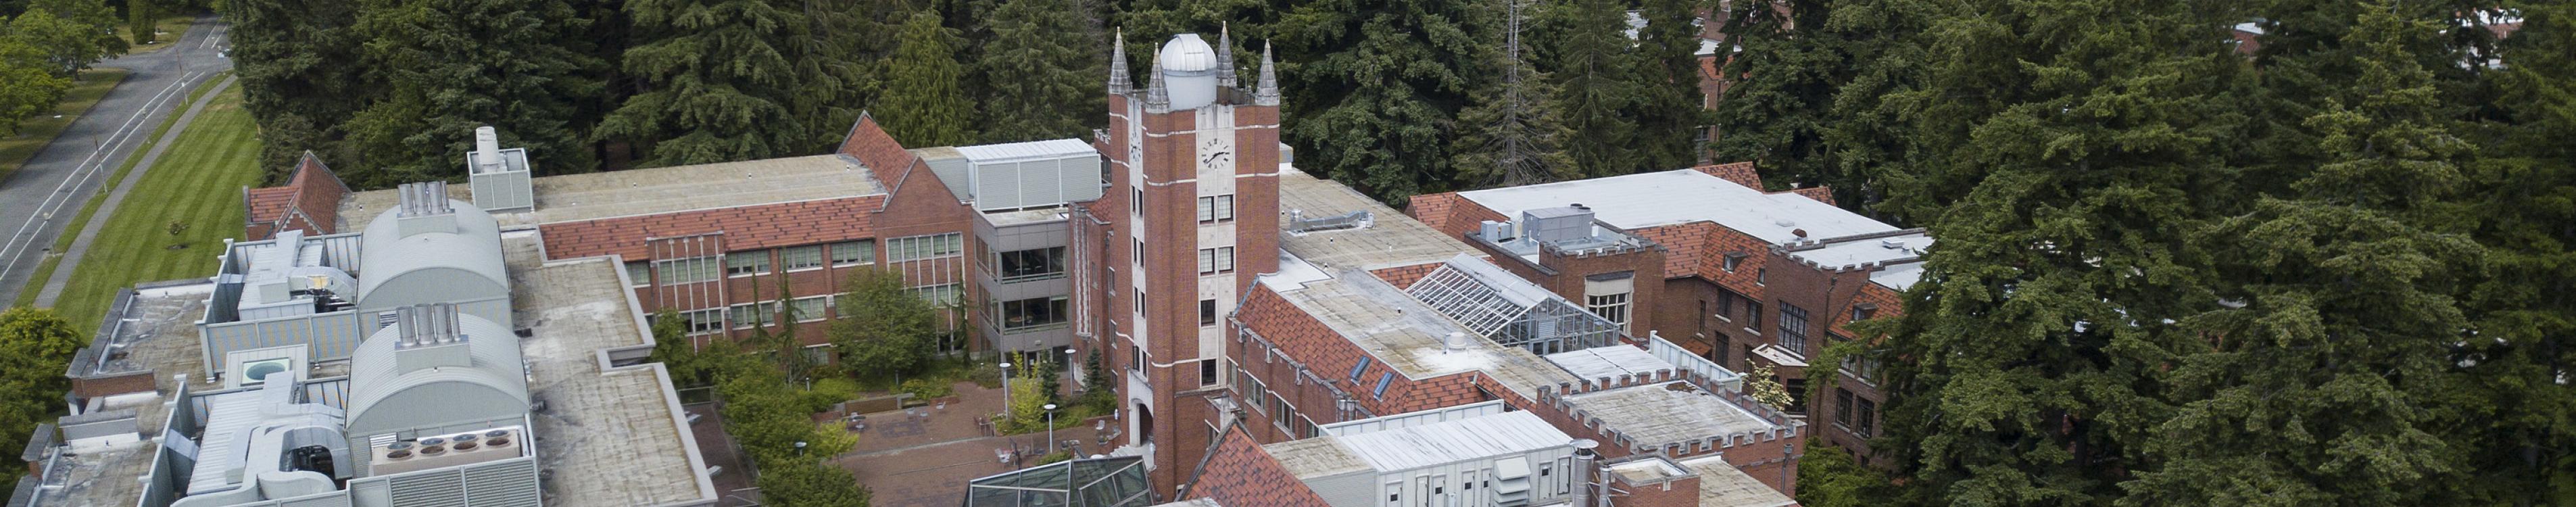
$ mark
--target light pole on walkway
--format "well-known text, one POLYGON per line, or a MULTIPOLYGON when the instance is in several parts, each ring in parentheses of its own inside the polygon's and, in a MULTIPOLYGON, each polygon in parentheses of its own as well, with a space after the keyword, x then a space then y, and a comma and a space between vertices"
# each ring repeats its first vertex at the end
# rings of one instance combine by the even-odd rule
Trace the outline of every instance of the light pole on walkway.
POLYGON ((1046 419, 1048 430, 1048 454, 1051 455, 1055 452, 1057 443, 1054 437, 1054 413, 1057 409, 1058 405, 1050 403, 1043 406, 1046 411, 1046 419))

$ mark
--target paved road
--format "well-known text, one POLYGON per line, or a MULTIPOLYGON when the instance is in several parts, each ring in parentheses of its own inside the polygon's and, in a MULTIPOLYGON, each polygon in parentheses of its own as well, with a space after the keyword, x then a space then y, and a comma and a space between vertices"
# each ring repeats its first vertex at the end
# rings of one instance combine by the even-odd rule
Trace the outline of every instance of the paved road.
MULTIPOLYGON (((65 225, 120 165, 130 157, 167 115, 174 114, 193 86, 215 72, 231 68, 231 62, 220 54, 228 45, 229 26, 212 17, 199 18, 182 40, 164 50, 102 62, 97 66, 130 69, 133 73, 0 185, 0 303, 16 297, 65 225)), ((105 220, 114 210, 101 208, 93 220, 105 220)))

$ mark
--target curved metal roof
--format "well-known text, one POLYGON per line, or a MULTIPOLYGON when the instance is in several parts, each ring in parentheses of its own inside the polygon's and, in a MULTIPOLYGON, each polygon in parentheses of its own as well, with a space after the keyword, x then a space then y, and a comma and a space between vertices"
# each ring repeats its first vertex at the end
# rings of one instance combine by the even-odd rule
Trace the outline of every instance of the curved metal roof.
POLYGON ((526 413, 529 396, 519 338, 504 326, 472 315, 458 315, 457 330, 465 339, 470 359, 468 366, 427 368, 404 372, 396 364, 396 347, 402 333, 398 325, 381 328, 361 343, 352 355, 349 399, 347 403, 348 425, 352 433, 486 419, 526 413))
POLYGON ((356 301, 363 306, 371 306, 367 300, 378 291, 406 274, 428 270, 446 269, 460 271, 488 281, 505 296, 508 286, 497 222, 492 215, 464 201, 449 199, 456 232, 421 232, 406 236, 401 234, 401 210, 388 210, 371 221, 362 234, 361 263, 358 275, 360 282, 356 301))
POLYGON ((1159 50, 1158 55, 1162 71, 1170 73, 1205 73, 1213 71, 1218 67, 1216 52, 1210 44, 1195 33, 1184 33, 1176 35, 1159 50))

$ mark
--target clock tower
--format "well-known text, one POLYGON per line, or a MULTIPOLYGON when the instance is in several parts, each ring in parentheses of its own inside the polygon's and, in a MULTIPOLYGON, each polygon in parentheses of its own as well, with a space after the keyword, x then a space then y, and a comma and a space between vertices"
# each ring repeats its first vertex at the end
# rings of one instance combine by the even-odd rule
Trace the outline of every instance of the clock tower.
POLYGON ((1219 411, 1215 405, 1234 375, 1224 358, 1236 328, 1230 316, 1258 275, 1277 271, 1279 227, 1278 178, 1281 168, 1279 93, 1270 54, 1265 47, 1255 86, 1240 86, 1233 59, 1233 42, 1223 30, 1213 45, 1196 33, 1172 36, 1156 53, 1143 90, 1136 90, 1130 78, 1121 40, 1114 53, 1109 84, 1109 123, 1101 142, 1110 189, 1090 208, 1103 260, 1097 308, 1108 324, 1094 337, 1093 349, 1105 351, 1119 371, 1124 444, 1147 452, 1156 493, 1166 498, 1205 454, 1219 411))

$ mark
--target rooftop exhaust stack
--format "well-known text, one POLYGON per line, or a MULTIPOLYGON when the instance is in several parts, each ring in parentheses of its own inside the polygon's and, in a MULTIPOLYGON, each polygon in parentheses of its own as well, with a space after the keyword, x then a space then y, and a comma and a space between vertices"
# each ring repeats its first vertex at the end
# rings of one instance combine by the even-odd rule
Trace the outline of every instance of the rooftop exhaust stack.
POLYGON ((493 212, 533 210, 532 176, 524 148, 501 149, 496 129, 489 126, 476 128, 474 150, 468 154, 467 163, 473 202, 477 207, 493 212))
POLYGON ((447 196, 446 183, 442 181, 423 182, 403 184, 398 189, 399 200, 398 231, 403 238, 428 233, 455 233, 458 229, 453 207, 447 196))
POLYGON ((467 344, 469 337, 460 332, 457 309, 450 304, 428 304, 396 308, 397 342, 394 347, 396 374, 432 368, 470 366, 471 358, 467 344))
POLYGON ((1600 477, 1596 477, 1594 473, 1599 456, 1597 450, 1599 442, 1589 439, 1576 439, 1569 444, 1575 449, 1572 455, 1571 480, 1576 485, 1569 489, 1572 493, 1566 505, 1570 507, 1593 507, 1596 503, 1606 505, 1607 501, 1596 501, 1596 497, 1607 499, 1604 491, 1594 491, 1595 487, 1606 487, 1600 477))

